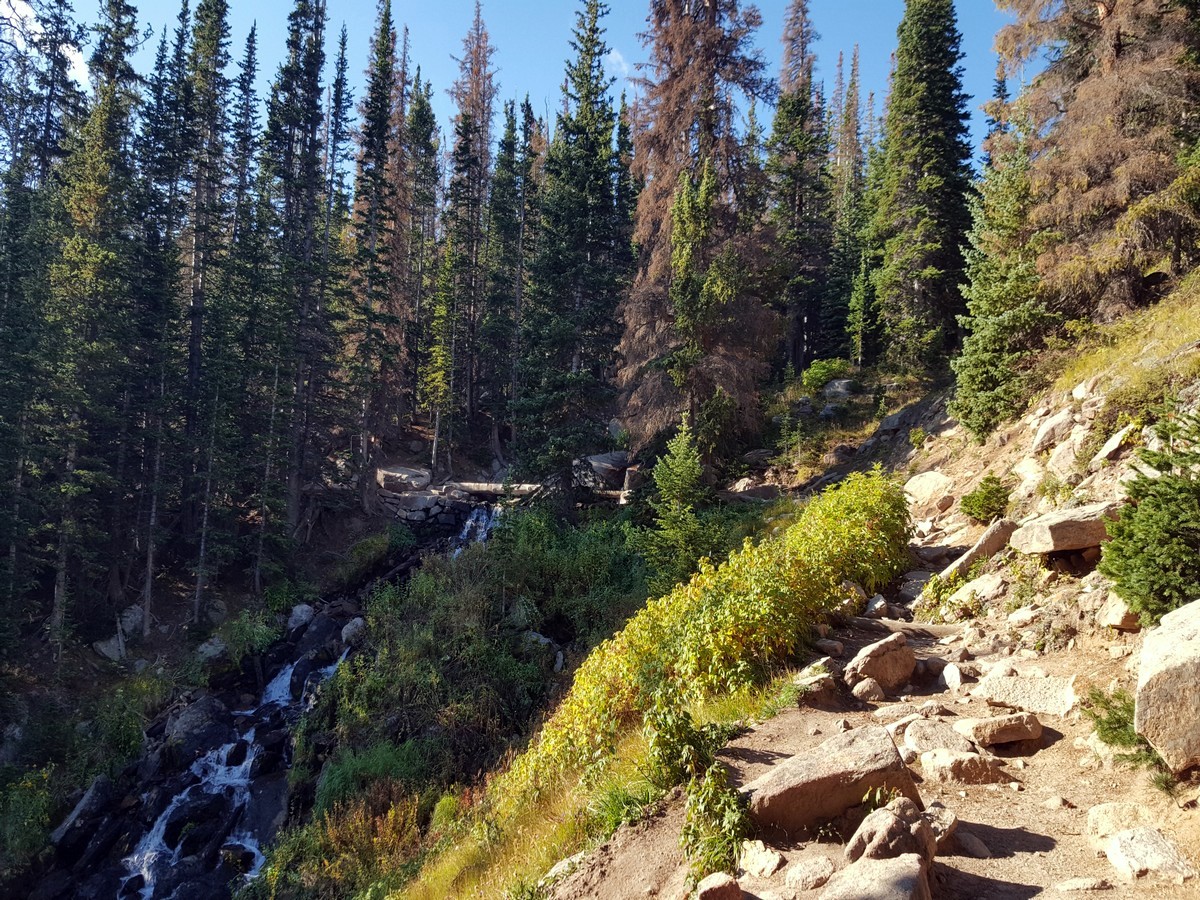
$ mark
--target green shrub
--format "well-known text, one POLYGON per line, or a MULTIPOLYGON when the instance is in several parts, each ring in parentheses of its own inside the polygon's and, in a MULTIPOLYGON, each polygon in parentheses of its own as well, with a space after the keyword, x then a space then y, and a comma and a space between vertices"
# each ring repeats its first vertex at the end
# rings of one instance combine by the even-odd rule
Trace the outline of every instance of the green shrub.
POLYGON ((928 440, 929 436, 923 427, 918 426, 909 430, 909 442, 913 449, 920 450, 928 440))
POLYGON ((727 773, 723 765, 715 763, 700 775, 689 782, 686 795, 685 816, 681 836, 681 844, 690 864, 690 876, 693 884, 716 872, 735 872, 742 842, 750 833, 750 822, 744 798, 729 785, 727 773))
POLYGON ((51 768, 23 772, 15 776, 6 784, 0 781, 0 876, 24 866, 46 845, 49 829, 52 800, 50 786, 51 768))
POLYGON ((230 658, 236 662, 240 661, 246 654, 258 654, 265 650, 282 635, 279 628, 268 621, 263 613, 244 609, 237 618, 228 621, 220 627, 219 632, 227 647, 230 658))
POLYGON ((399 745, 389 742, 382 742, 359 751, 343 750, 325 766, 318 781, 314 805, 314 815, 319 816, 330 810, 336 805, 350 800, 376 782, 391 781, 407 784, 411 788, 423 782, 430 773, 428 749, 424 744, 411 740, 399 745))
POLYGON ((856 581, 870 592, 894 579, 907 566, 910 523, 903 489, 878 468, 871 474, 857 473, 812 501, 781 536, 746 544, 718 568, 706 563, 690 582, 649 603, 614 638, 601 644, 577 671, 573 686, 532 745, 497 781, 494 794, 504 807, 516 806, 570 770, 600 765, 611 755, 621 735, 639 727, 657 699, 704 699, 765 680, 773 667, 795 655, 809 626, 842 602, 844 580, 856 581))
POLYGON ((1091 688, 1083 705, 1083 712, 1092 723, 1100 740, 1104 743, 1125 752, 1117 753, 1116 759, 1129 765, 1150 771, 1154 785, 1170 793, 1176 782, 1164 760, 1143 737, 1136 732, 1134 721, 1136 704, 1134 697, 1124 690, 1116 690, 1111 695, 1098 688, 1091 688))
POLYGON ((803 373, 801 377, 801 383, 805 390, 811 394, 816 394, 831 381, 844 377, 850 373, 851 369, 850 363, 843 359, 832 359, 828 360, 814 360, 803 373))
POLYGON ((589 804, 590 832, 605 838, 609 837, 622 825, 635 823, 641 819, 647 807, 656 802, 662 795, 661 790, 648 780, 640 779, 627 783, 614 779, 603 786, 595 795, 589 804))
POLYGON ((264 603, 268 611, 275 613, 288 613, 295 606, 315 599, 318 595, 317 589, 311 584, 284 579, 269 586, 264 593, 264 603))
POLYGON ((644 728, 647 744, 648 780, 659 789, 666 789, 698 776, 712 765, 720 748, 724 745, 729 735, 726 729, 711 723, 697 727, 687 709, 665 702, 660 697, 647 715, 644 728))
POLYGON ((403 523, 396 522, 389 524, 386 532, 388 544, 387 551, 390 556, 409 552, 415 548, 418 542, 416 537, 408 526, 403 523))
POLYGON ((387 532, 371 535, 355 543, 349 550, 345 559, 336 567, 333 578, 336 584, 343 588, 356 587, 387 558, 391 550, 393 540, 403 540, 402 534, 394 536, 390 527, 387 532))
POLYGON ((997 475, 988 473, 976 489, 962 497, 959 508, 974 521, 987 524, 1001 518, 1007 511, 1010 500, 1010 490, 997 475))
POLYGON ((1142 450, 1141 459, 1160 474, 1159 478, 1140 473, 1128 486, 1129 505, 1122 509, 1119 518, 1109 523, 1110 541, 1105 545, 1099 571, 1112 580, 1116 591, 1147 626, 1156 623, 1167 613, 1200 597, 1200 416, 1186 415, 1159 424, 1157 430, 1167 447, 1161 451, 1142 450))

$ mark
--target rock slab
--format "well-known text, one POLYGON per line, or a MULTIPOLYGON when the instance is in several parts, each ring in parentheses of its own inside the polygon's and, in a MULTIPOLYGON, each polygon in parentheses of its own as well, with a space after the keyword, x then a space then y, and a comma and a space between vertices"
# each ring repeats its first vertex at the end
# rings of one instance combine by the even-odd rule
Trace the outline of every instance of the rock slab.
POLYGON ((1145 634, 1141 651, 1135 710, 1135 728, 1158 752, 1176 775, 1200 764, 1200 673, 1200 600, 1165 615, 1159 627, 1145 634))
POLYGON ((736 880, 731 876, 725 873, 715 873, 702 880, 697 887, 696 900, 740 900, 743 894, 736 880))
POLYGON ((1180 852, 1173 842, 1156 829, 1145 827, 1120 832, 1110 837, 1104 851, 1122 879, 1132 881, 1148 875, 1152 875, 1181 884, 1197 877, 1197 870, 1180 852))
POLYGON ((971 695, 987 700, 989 704, 1044 715, 1066 716, 1076 705, 1078 701, 1074 686, 1075 678, 1049 677, 1028 677, 1017 675, 1002 675, 986 677, 972 688, 971 695))
POLYGON ((1108 539, 1107 522, 1116 516, 1118 504, 1106 502, 1051 512, 1022 526, 1013 533, 1009 544, 1017 551, 1027 555, 1081 550, 1099 546, 1108 539))
POLYGON ((969 718, 957 720, 953 726, 954 730, 977 746, 986 747, 1026 740, 1033 740, 1041 737, 1043 729, 1041 723, 1032 713, 1023 713, 982 719, 969 718))
POLYGON ((964 554, 944 569, 938 579, 945 584, 956 578, 964 578, 977 561, 989 559, 1003 550, 1008 544, 1017 527, 1016 523, 1007 519, 1001 519, 991 524, 976 543, 964 554))
POLYGON ((923 807, 917 788, 892 739, 882 726, 866 726, 835 736, 809 751, 793 756, 746 786, 750 816, 757 827, 793 833, 807 830, 836 818, 861 803, 868 792, 877 789, 892 790, 923 807))
POLYGON ((902 797, 891 801, 888 805, 869 814, 863 821, 846 846, 844 853, 847 861, 852 863, 864 858, 875 859, 890 859, 909 854, 915 854, 923 860, 927 873, 936 855, 936 839, 931 825, 912 801, 902 797))

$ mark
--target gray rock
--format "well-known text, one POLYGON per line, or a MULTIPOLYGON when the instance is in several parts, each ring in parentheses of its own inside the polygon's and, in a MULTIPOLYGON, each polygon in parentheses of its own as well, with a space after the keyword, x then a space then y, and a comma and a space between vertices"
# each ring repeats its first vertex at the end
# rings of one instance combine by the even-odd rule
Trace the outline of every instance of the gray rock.
POLYGON ((119 627, 123 635, 127 639, 137 636, 141 636, 144 622, 144 610, 142 606, 136 604, 128 607, 119 614, 119 627))
POLYGON ((989 559, 1002 551, 1007 545, 1012 535, 1017 529, 1017 524, 1005 518, 991 524, 984 533, 969 550, 944 569, 940 574, 939 579, 944 584, 956 578, 964 578, 976 562, 989 559))
POLYGON ((1120 430, 1110 438, 1091 460, 1089 466, 1089 471, 1097 471, 1106 463, 1117 459, 1122 455, 1126 442, 1131 434, 1136 430, 1136 426, 1131 424, 1120 430))
POLYGON ((935 801, 930 803, 923 815, 930 826, 936 842, 937 852, 941 853, 947 850, 956 833, 959 822, 957 816, 940 802, 935 801))
POLYGON ((830 639, 821 639, 814 642, 813 646, 819 651, 831 657, 840 658, 844 653, 844 645, 842 642, 830 639))
POLYGON ((920 754, 920 764, 922 773, 927 781, 942 783, 984 784, 1005 782, 1010 780, 1002 770, 1000 760, 973 753, 952 751, 945 749, 937 749, 920 754))
POLYGON ((315 615, 315 610, 310 604, 298 604, 292 608, 287 625, 288 631, 293 631, 309 624, 313 619, 315 615))
POLYGON ((843 678, 850 687, 867 678, 873 678, 887 692, 894 691, 906 684, 912 676, 916 665, 916 658, 904 634, 898 633, 863 648, 846 667, 843 678))
POLYGON ((1108 539, 1107 522, 1116 516, 1119 505, 1110 501, 1070 509, 1060 510, 1044 515, 1021 527, 1011 536, 1010 545, 1020 553, 1033 554, 1082 550, 1099 546, 1108 539))
POLYGON ((953 482, 949 477, 937 471, 932 471, 913 476, 904 486, 904 491, 909 498, 911 506, 917 510, 933 508, 943 497, 952 496, 953 482))
POLYGON ((824 886, 835 873, 835 868, 832 862, 826 857, 816 857, 811 859, 802 860, 790 866, 784 873, 784 883, 787 888, 797 891, 810 891, 824 886))
POLYGON ((739 864, 740 868, 746 873, 757 878, 769 878, 784 866, 785 860, 781 854, 765 845, 762 840, 749 841, 743 841, 739 864))
POLYGON ((1124 880, 1133 881, 1149 874, 1180 884, 1198 877, 1198 873, 1193 864, 1182 854, 1174 843, 1155 828, 1143 827, 1120 832, 1110 837, 1104 850, 1110 862, 1124 880))
POLYGON ((205 696, 168 717, 164 732, 166 742, 174 751, 179 762, 190 763, 198 752, 229 742, 234 733, 229 721, 228 709, 216 697, 205 696))
POLYGON ((97 641, 92 644, 93 650, 99 655, 104 658, 114 662, 118 662, 124 658, 124 641, 121 635, 117 634, 105 640, 97 641))
POLYGON ((345 624, 341 631, 341 642, 348 647, 357 647, 362 645, 366 641, 368 634, 368 628, 365 619, 361 617, 356 617, 345 624))
POLYGON ((378 486, 383 489, 397 493, 403 493, 413 491, 422 491, 429 487, 432 480, 431 474, 428 470, 398 466, 390 466, 377 470, 376 477, 378 486))
POLYGON ((565 657, 563 652, 560 650, 556 652, 555 662, 553 670, 555 674, 561 673, 565 666, 565 657))
POLYGON ((866 609, 863 614, 865 618, 878 619, 886 618, 888 613, 888 604, 886 600, 882 595, 877 594, 867 602, 866 609))
POLYGON ((1200 763, 1200 678, 1200 600, 1165 615, 1159 626, 1145 634, 1141 651, 1135 710, 1135 728, 1158 752, 1176 775, 1200 763))
POLYGON ((988 847, 982 840, 972 833, 959 828, 955 836, 955 843, 960 852, 967 856, 977 859, 991 859, 993 855, 988 847))
POLYGON ((214 635, 197 647, 196 654, 202 663, 212 663, 226 655, 228 649, 223 639, 218 635, 214 635))
POLYGON ((759 828, 777 828, 789 832, 806 830, 836 818, 861 803, 868 792, 877 789, 893 790, 921 806, 921 800, 913 779, 886 730, 880 726, 867 726, 835 736, 818 746, 776 765, 765 774, 746 786, 751 818, 759 828))
POLYGON ((953 727, 944 721, 919 718, 906 728, 903 743, 917 755, 938 749, 944 749, 957 752, 970 753, 974 751, 974 746, 953 727))
POLYGON ((855 392, 857 385, 852 379, 837 379, 828 383, 824 388, 822 394, 826 401, 847 399, 852 396, 855 392))
POLYGON ((1074 429, 1074 412, 1068 407, 1045 421, 1037 430, 1031 449, 1031 454, 1037 455, 1058 445, 1074 429))
POLYGON ((1045 715, 1066 716, 1079 703, 1074 687, 1075 678, 1047 677, 1043 678, 1001 675, 984 678, 970 690, 972 696, 987 700, 990 704, 1045 715))
POLYGON ((911 854, 890 859, 878 859, 864 858, 836 874, 819 896, 821 900, 932 900, 928 879, 921 857, 911 854))
POLYGON ((115 793, 111 782, 107 776, 101 775, 95 779, 71 812, 50 835, 50 843, 55 846, 62 842, 70 830, 96 815, 113 799, 115 793))
POLYGON ((204 615, 206 621, 213 627, 218 627, 225 623, 228 619, 228 607, 224 600, 219 597, 213 597, 205 604, 204 615))
POLYGON ((889 859, 908 854, 914 854, 921 858, 928 873, 936 853, 936 839, 932 828, 920 809, 911 800, 902 797, 891 801, 886 806, 871 813, 865 818, 846 846, 844 851, 847 861, 853 863, 863 858, 878 859, 889 859))
POLYGON ((881 420, 878 430, 880 434, 893 434, 902 430, 905 426, 909 424, 911 416, 911 411, 906 409, 888 416, 881 420))
POLYGON ((1127 603, 1114 592, 1110 592, 1104 605, 1097 614, 1096 622, 1097 626, 1111 628, 1118 631, 1135 632, 1142 630, 1139 617, 1131 611, 1127 603))
POLYGON ((1041 723, 1034 715, 1026 713, 980 719, 976 718, 960 719, 954 723, 953 730, 980 747, 987 747, 1003 744, 1040 738, 1043 730, 1041 723))
POLYGON ((964 675, 962 670, 956 663, 950 663, 944 667, 939 678, 940 683, 944 684, 951 693, 957 693, 962 687, 964 683, 964 675))

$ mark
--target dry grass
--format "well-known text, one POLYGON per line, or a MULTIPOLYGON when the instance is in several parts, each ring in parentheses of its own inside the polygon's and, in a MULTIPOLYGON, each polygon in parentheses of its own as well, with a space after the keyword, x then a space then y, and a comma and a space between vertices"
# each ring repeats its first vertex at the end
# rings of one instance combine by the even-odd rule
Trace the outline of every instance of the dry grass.
POLYGON ((1077 385, 1096 377, 1111 383, 1121 379, 1144 380, 1148 372, 1179 369, 1179 375, 1196 368, 1197 354, 1182 352, 1200 343, 1200 273, 1187 277, 1176 291, 1156 305, 1129 315, 1114 324, 1099 327, 1089 334, 1056 379, 1055 390, 1068 391, 1077 385))

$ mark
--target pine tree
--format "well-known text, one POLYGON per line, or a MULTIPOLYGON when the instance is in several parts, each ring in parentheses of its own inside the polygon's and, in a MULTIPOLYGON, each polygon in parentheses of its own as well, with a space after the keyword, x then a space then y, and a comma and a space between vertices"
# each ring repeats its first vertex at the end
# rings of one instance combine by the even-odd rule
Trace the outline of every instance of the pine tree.
MULTIPOLYGON (((700 265, 705 268, 737 238, 737 210, 746 145, 735 126, 737 111, 734 97, 771 98, 774 84, 763 75, 763 60, 749 45, 762 20, 756 9, 728 0, 699 4, 679 0, 653 3, 644 40, 650 49, 649 76, 640 82, 644 98, 639 104, 635 137, 634 174, 644 185, 638 200, 635 237, 640 253, 639 267, 621 310, 624 332, 620 343, 618 384, 622 391, 623 421, 636 446, 643 446, 678 422, 680 411, 690 404, 668 372, 685 339, 672 323, 670 293, 672 274, 671 212, 677 190, 686 178, 694 181, 708 164, 717 182, 714 232, 700 265)), ((702 359, 690 367, 688 394, 705 406, 693 421, 703 445, 711 446, 757 427, 757 383, 766 370, 764 348, 771 344, 774 321, 759 299, 748 291, 730 298, 732 302, 704 336, 702 359)))
POLYGON ((395 267, 391 258, 396 246, 392 238, 397 227, 394 191, 396 186, 391 176, 391 133, 396 74, 395 37, 389 0, 382 0, 367 73, 366 91, 360 110, 353 221, 354 253, 351 278, 354 306, 353 386, 361 413, 358 442, 360 493, 369 509, 382 410, 387 400, 374 384, 388 357, 396 351, 387 341, 395 267))
POLYGON ((886 116, 875 207, 869 228, 871 241, 880 249, 881 264, 871 275, 886 345, 885 363, 898 370, 919 371, 938 365, 943 350, 956 344, 956 316, 964 310, 958 287, 962 276, 961 242, 970 223, 966 197, 970 187, 970 149, 967 140, 967 98, 961 86, 961 41, 952 0, 908 0, 900 27, 894 77, 886 116))
POLYGON ((978 183, 978 195, 971 199, 973 224, 968 236, 969 248, 966 252, 966 284, 962 287, 969 313, 960 320, 967 335, 961 355, 951 363, 958 380, 950 411, 979 439, 986 437, 999 423, 1020 411, 1038 386, 1032 364, 1042 344, 1050 320, 1036 264, 1041 237, 1030 223, 1029 213, 1033 202, 1029 140, 1023 135, 1007 149, 996 154, 978 183))
MULTIPOLYGON (((855 46, 852 56, 849 78, 841 92, 841 103, 835 103, 831 115, 833 126, 830 161, 832 233, 828 274, 821 314, 822 338, 821 357, 834 358, 846 354, 850 348, 851 299, 863 260, 862 232, 866 220, 864 202, 866 154, 864 150, 861 100, 859 49, 855 46)), ((860 334, 861 302, 855 320, 855 334, 860 334)), ((861 362, 861 353, 855 357, 861 362)))
POLYGON ((785 361, 796 371, 802 371, 826 343, 822 334, 822 309, 826 287, 831 225, 830 216, 828 164, 829 144, 819 91, 813 76, 815 57, 812 49, 817 37, 809 18, 807 0, 791 0, 784 34, 785 50, 779 100, 770 141, 767 171, 771 177, 772 199, 771 219, 778 242, 777 264, 783 284, 781 302, 787 321, 785 361))
POLYGON ((607 51, 601 22, 608 9, 600 0, 585 0, 578 13, 572 44, 577 56, 567 67, 563 110, 548 152, 542 186, 538 252, 532 263, 532 285, 522 315, 521 397, 518 426, 522 467, 531 472, 565 478, 574 459, 603 440, 604 373, 612 360, 617 339, 616 314, 623 274, 617 261, 628 233, 618 214, 614 160, 615 113, 608 93, 612 82, 603 69, 607 51))

